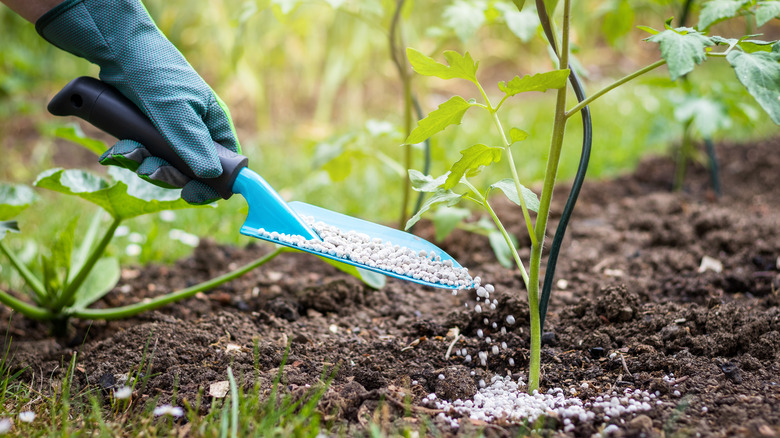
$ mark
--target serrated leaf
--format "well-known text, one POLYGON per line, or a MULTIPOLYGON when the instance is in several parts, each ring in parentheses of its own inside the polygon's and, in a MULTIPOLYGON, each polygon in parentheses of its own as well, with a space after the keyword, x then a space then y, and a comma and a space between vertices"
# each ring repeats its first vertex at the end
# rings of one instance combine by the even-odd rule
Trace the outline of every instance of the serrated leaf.
POLYGON ((482 168, 500 160, 503 149, 498 147, 492 147, 481 144, 476 144, 460 152, 462 156, 452 167, 443 187, 445 189, 450 189, 456 186, 464 176, 474 176, 480 172, 482 168))
POLYGON ((462 55, 454 51, 444 51, 444 57, 449 65, 442 64, 412 48, 407 48, 407 57, 414 71, 422 75, 438 77, 444 79, 451 79, 456 78, 465 79, 475 83, 477 82, 476 73, 479 63, 474 61, 468 52, 462 55))
MULTIPOLYGON (((494 253, 499 263, 504 267, 510 269, 514 267, 514 258, 512 252, 507 243, 503 235, 500 231, 496 230, 489 233, 488 236, 489 242, 494 253)), ((510 239, 515 247, 517 247, 517 242, 514 236, 510 235, 510 239)))
POLYGON ((510 131, 510 144, 513 144, 517 142, 523 141, 528 138, 529 134, 525 131, 518 128, 511 128, 510 131))
POLYGON ((446 180, 448 173, 436 178, 428 175, 425 175, 418 171, 413 169, 409 169, 408 172, 411 184, 413 189, 420 192, 434 192, 443 185, 446 180))
POLYGON ((710 0, 703 5, 699 18, 699 21, 697 27, 700 30, 704 30, 708 28, 713 24, 726 19, 735 17, 744 4, 747 3, 747 0, 710 0))
POLYGON ((462 199, 463 195, 454 192, 450 190, 440 189, 429 198, 423 204, 418 212, 407 221, 405 228, 407 230, 420 220, 421 216, 433 206, 439 204, 443 204, 447 206, 452 206, 458 203, 462 199))
MULTIPOLYGON (((492 184, 489 189, 499 189, 514 203, 519 206, 521 205, 514 181, 511 179, 507 178, 492 184)), ((531 211, 538 212, 540 203, 539 199, 534 192, 522 185, 520 186, 527 209, 531 211)))
POLYGON ((450 207, 442 207, 437 209, 432 218, 435 229, 435 239, 440 242, 450 234, 457 226, 461 222, 470 216, 470 210, 464 208, 450 207))
POLYGON ((107 145, 101 141, 92 138, 85 135, 79 125, 75 124, 69 124, 69 125, 57 127, 54 131, 54 135, 60 138, 70 141, 79 145, 99 156, 105 152, 107 148, 107 145))
POLYGON ((734 69, 738 79, 747 89, 760 105, 770 116, 776 124, 780 124, 780 62, 780 43, 776 43, 771 53, 764 52, 746 53, 738 51, 732 51, 727 56, 728 61, 734 69))
POLYGON ((0 221, 8 220, 16 216, 30 205, 36 198, 34 191, 29 187, 24 185, 0 183, 0 221))
POLYGON ((7 232, 11 232, 18 233, 20 232, 17 221, 0 221, 0 241, 4 238, 7 232))
POLYGON ((563 69, 542 73, 538 73, 531 76, 527 75, 522 77, 516 76, 507 83, 502 81, 498 83, 498 88, 509 96, 513 96, 520 93, 534 91, 544 92, 550 89, 559 89, 564 87, 570 73, 570 69, 563 69))
POLYGON ((59 169, 52 169, 41 174, 35 182, 36 186, 62 193, 77 196, 101 207, 117 219, 126 219, 141 215, 160 211, 195 207, 180 199, 178 190, 163 189, 143 181, 132 172, 118 167, 110 167, 109 173, 117 182, 111 183, 97 176, 81 170, 71 169, 67 170, 59 169))
POLYGON ((465 43, 469 40, 484 23, 486 19, 485 14, 486 5, 483 1, 475 0, 457 0, 445 8, 442 17, 444 23, 448 28, 452 29, 461 41, 465 43))
POLYGON ((673 30, 668 29, 658 34, 647 38, 646 41, 659 43, 662 56, 667 63, 671 79, 674 80, 692 71, 696 64, 701 64, 706 58, 705 47, 714 45, 713 41, 706 36, 691 28, 682 27, 673 30))
POLYGON ((417 126, 410 134, 404 143, 409 144, 420 143, 435 134, 445 129, 451 125, 459 125, 465 113, 471 106, 466 100, 459 96, 454 96, 440 105, 426 117, 418 122, 417 126))
POLYGON ((378 273, 357 267, 353 265, 344 263, 325 257, 320 257, 320 259, 342 271, 360 280, 370 287, 376 290, 382 289, 386 283, 386 276, 378 273))
POLYGON ((755 13, 756 23, 757 27, 760 27, 767 23, 774 18, 780 16, 780 1, 759 1, 757 4, 757 8, 755 13))
POLYGON ((77 291, 75 297, 74 303, 70 308, 74 310, 82 310, 106 295, 119 281, 121 272, 120 265, 117 259, 112 257, 107 257, 98 260, 95 264, 87 277, 77 291))

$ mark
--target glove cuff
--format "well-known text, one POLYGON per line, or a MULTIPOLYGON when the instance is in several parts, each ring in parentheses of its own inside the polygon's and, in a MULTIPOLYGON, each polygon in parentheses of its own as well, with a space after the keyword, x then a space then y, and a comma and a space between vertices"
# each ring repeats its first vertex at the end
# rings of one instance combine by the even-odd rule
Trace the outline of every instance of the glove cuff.
POLYGON ((51 44, 61 48, 56 42, 50 40, 45 34, 44 29, 55 19, 67 11, 83 1, 84 0, 65 0, 53 8, 48 11, 37 20, 35 24, 35 28, 38 33, 51 44))

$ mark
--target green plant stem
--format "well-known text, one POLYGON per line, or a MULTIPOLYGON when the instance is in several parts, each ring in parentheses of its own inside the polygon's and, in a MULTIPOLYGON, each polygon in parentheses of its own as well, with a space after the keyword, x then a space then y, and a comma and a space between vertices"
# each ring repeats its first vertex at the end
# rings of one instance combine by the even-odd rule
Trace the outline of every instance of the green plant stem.
POLYGON ((0 291, 0 302, 4 304, 19 313, 31 319, 44 320, 48 320, 53 318, 53 314, 49 310, 33 305, 27 303, 14 297, 1 289, 0 291))
POLYGON ((469 182, 464 178, 462 181, 472 192, 476 197, 476 199, 468 198, 476 202, 488 211, 495 224, 501 233, 510 249, 516 264, 520 270, 521 276, 527 288, 529 284, 529 276, 521 259, 512 241, 510 236, 486 198, 469 182))
MULTIPOLYGON (((566 124, 566 101, 567 87, 558 90, 555 112, 553 130, 538 214, 535 229, 537 241, 531 248, 530 269, 528 293, 530 316, 530 355, 528 389, 529 394, 538 389, 540 383, 541 353, 541 328, 539 310, 540 271, 544 240, 546 233, 552 197, 557 175, 566 124)), ((570 0, 565 0, 564 4, 563 27, 561 42, 561 50, 559 54, 561 66, 568 66, 569 44, 570 0)))
POLYGON ((512 154, 511 149, 511 145, 508 140, 504 131, 500 120, 497 114, 498 109, 492 106, 488 97, 482 86, 477 82, 476 84, 486 103, 485 107, 489 112, 496 128, 498 130, 508 156, 508 165, 510 168, 522 211, 525 220, 528 233, 532 243, 536 243, 536 239, 533 224, 523 195, 522 188, 512 154))
POLYGON ((667 63, 662 59, 630 74, 622 78, 603 88, 581 102, 580 102, 570 110, 565 113, 565 117, 568 118, 576 114, 583 108, 608 92, 636 78, 667 63))
POLYGON ((40 281, 16 256, 1 240, 0 243, 0 250, 7 256, 11 263, 24 279, 30 288, 32 289, 36 296, 36 301, 39 303, 44 303, 47 298, 47 294, 43 285, 40 281))
MULTIPOLYGON (((403 44, 403 39, 399 32, 401 17, 401 12, 404 6, 405 0, 397 0, 395 10, 390 27, 389 40, 391 57, 398 71, 403 86, 404 98, 404 120, 405 138, 408 137, 412 130, 412 118, 413 102, 411 88, 411 76, 407 67, 406 55, 398 46, 399 41, 403 44)), ((411 195, 411 181, 407 173, 403 173, 403 181, 401 209, 398 228, 403 229, 408 218, 408 212, 411 195)), ((411 145, 405 145, 404 156, 404 161, 405 169, 412 169, 412 149, 411 145)))
POLYGON ((174 292, 155 298, 149 301, 125 306, 108 309, 86 309, 74 311, 68 315, 83 319, 100 319, 105 320, 118 319, 132 316, 147 311, 153 310, 168 304, 191 297, 197 293, 211 289, 239 277, 271 260, 281 253, 295 251, 285 247, 279 247, 276 250, 261 258, 223 275, 210 280, 179 291, 174 292))
POLYGON ((111 224, 104 234, 101 240, 91 253, 89 257, 73 279, 67 286, 55 303, 53 308, 57 310, 72 303, 75 294, 86 279, 94 266, 97 262, 104 254, 105 250, 113 237, 122 220, 118 218, 114 218, 111 224))

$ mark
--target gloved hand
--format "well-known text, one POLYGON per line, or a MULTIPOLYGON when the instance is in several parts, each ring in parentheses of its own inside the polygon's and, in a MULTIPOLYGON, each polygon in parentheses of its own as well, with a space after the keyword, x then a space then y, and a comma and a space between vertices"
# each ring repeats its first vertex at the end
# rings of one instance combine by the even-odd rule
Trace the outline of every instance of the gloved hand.
MULTIPOLYGON (((47 41, 64 50, 86 59, 100 67, 100 78, 116 88, 140 108, 177 153, 199 178, 215 178, 223 172, 213 141, 241 154, 240 147, 228 109, 213 91, 192 68, 181 54, 166 38, 156 26, 140 0, 66 0, 42 16, 36 23, 36 29, 47 41)), ((182 187, 182 198, 193 204, 204 204, 220 198, 215 190, 197 181, 190 179, 163 160, 153 156, 139 143, 129 140, 121 140, 100 157, 100 163, 123 166, 135 171, 144 179, 164 187, 182 187)))

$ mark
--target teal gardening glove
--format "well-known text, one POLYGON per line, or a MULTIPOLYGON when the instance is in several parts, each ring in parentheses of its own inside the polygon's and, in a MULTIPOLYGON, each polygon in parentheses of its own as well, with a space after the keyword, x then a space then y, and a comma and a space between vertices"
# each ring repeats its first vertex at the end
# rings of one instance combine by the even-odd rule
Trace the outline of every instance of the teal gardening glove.
MULTIPOLYGON (((199 178, 215 178, 223 172, 213 141, 239 154, 240 147, 229 112, 225 105, 156 26, 140 0, 66 0, 39 18, 35 28, 46 40, 58 47, 98 65, 100 69, 100 79, 116 88, 137 105, 193 172, 199 178)), ((150 154, 141 144, 131 140, 121 140, 100 157, 101 164, 122 166, 137 172, 139 176, 157 185, 169 188, 182 187, 182 199, 194 204, 205 204, 221 198, 215 190, 202 183, 190 179, 163 160, 150 154)))

